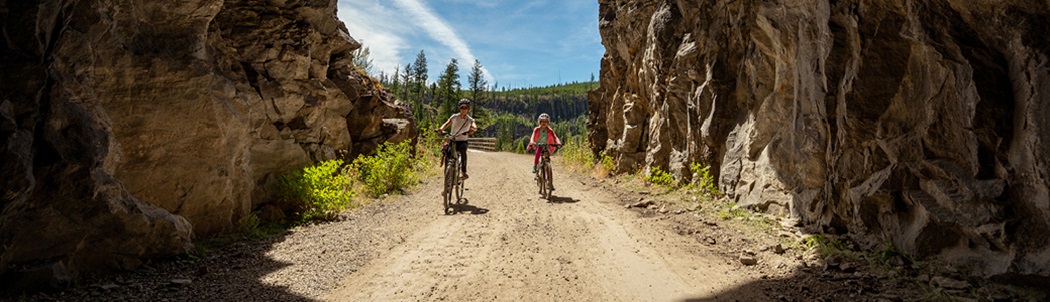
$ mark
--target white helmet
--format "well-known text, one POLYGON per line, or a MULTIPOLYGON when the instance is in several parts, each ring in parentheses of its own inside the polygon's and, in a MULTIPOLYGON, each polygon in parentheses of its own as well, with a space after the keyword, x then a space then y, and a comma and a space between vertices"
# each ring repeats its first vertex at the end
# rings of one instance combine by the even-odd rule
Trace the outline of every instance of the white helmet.
POLYGON ((542 121, 545 120, 549 122, 550 120, 549 114, 543 113, 539 115, 538 120, 538 121, 542 121))

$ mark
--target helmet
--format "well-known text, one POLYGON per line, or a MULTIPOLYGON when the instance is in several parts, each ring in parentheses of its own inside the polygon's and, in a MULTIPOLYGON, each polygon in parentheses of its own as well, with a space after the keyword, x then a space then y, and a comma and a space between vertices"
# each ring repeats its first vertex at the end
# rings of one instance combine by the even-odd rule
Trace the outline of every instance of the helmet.
POLYGON ((461 106, 465 105, 469 107, 471 105, 471 101, 468 99, 464 99, 466 98, 462 99, 458 102, 458 106, 461 106))
POLYGON ((538 120, 538 121, 542 121, 545 120, 549 122, 550 120, 549 114, 543 113, 539 115, 538 120))

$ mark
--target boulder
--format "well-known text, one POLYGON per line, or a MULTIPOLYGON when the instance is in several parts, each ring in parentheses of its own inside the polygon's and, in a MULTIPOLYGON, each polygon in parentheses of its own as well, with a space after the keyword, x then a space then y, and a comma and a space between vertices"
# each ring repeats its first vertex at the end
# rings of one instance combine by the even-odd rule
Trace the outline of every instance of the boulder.
POLYGON ((370 152, 388 140, 403 141, 415 138, 415 123, 408 111, 373 79, 351 66, 351 52, 360 47, 335 15, 337 1, 190 0, 186 1, 31 0, 23 1, 0 0, 0 25, 6 37, 0 43, 0 182, 3 192, 0 208, 0 277, 5 279, 59 266, 72 277, 79 273, 133 268, 148 258, 186 253, 194 236, 208 236, 235 230, 237 220, 270 200, 275 176, 292 171, 316 161, 370 152))
POLYGON ((601 64, 600 87, 590 93, 588 133, 593 151, 612 156, 620 173, 659 167, 681 180, 689 180, 691 163, 709 165, 721 191, 739 205, 800 220, 813 227, 851 233, 877 244, 888 237, 902 253, 938 258, 975 274, 1050 275, 1050 208, 1050 176, 1049 111, 1043 109, 1050 100, 1050 45, 1045 38, 1050 28, 1050 5, 1040 1, 981 2, 946 0, 912 2, 904 1, 676 1, 600 0, 599 27, 606 52, 601 64))

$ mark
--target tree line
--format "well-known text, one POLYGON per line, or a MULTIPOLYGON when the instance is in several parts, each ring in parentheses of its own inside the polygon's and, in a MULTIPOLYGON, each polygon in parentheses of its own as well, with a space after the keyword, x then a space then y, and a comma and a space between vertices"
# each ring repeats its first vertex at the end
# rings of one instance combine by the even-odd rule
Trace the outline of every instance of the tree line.
POLYGON ((457 104, 460 99, 467 98, 473 101, 472 114, 481 129, 478 136, 495 137, 503 150, 515 151, 526 142, 539 114, 548 113, 552 119, 552 126, 558 135, 565 137, 584 134, 587 110, 587 93, 597 87, 593 74, 590 82, 577 82, 538 87, 497 89, 499 83, 489 86, 480 61, 475 60, 469 70, 465 86, 460 80, 460 66, 457 59, 451 59, 435 82, 428 79, 428 63, 424 49, 420 51, 413 62, 395 68, 393 74, 379 73, 375 75, 368 47, 363 47, 353 52, 353 64, 363 72, 373 76, 397 98, 409 104, 421 130, 427 131, 444 122, 446 118, 458 112, 457 104))
MULTIPOLYGON (((468 72, 466 88, 461 81, 459 60, 452 58, 436 81, 429 81, 428 77, 429 69, 425 51, 421 49, 414 62, 395 67, 394 73, 389 75, 381 72, 376 76, 382 85, 399 99, 409 104, 413 114, 422 130, 431 129, 437 125, 444 122, 446 118, 458 112, 457 104, 460 99, 467 98, 474 102, 474 117, 487 116, 487 112, 478 105, 483 104, 489 97, 488 92, 488 84, 483 71, 483 65, 476 59, 468 72)), ((362 59, 364 65, 370 66, 370 60, 362 59)), ((360 52, 367 52, 367 48, 362 48, 366 51, 357 50, 355 54, 364 55, 360 52)))

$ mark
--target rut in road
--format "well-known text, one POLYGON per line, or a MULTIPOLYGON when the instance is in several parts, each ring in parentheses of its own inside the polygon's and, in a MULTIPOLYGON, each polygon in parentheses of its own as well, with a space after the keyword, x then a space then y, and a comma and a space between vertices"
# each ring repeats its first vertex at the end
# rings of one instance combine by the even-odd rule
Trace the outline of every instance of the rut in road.
POLYGON ((402 243, 381 254, 344 280, 325 299, 335 301, 419 300, 585 301, 668 301, 711 296, 742 282, 726 272, 733 269, 715 256, 700 255, 696 242, 655 227, 643 227, 644 221, 615 202, 615 196, 592 184, 590 179, 565 173, 556 165, 554 180, 557 189, 551 202, 541 199, 531 173, 532 156, 471 150, 469 156, 469 178, 466 182, 468 204, 457 214, 444 216, 440 198, 440 181, 430 181, 405 204, 405 211, 417 212, 405 220, 391 223, 389 228, 409 228, 402 243))

